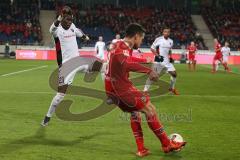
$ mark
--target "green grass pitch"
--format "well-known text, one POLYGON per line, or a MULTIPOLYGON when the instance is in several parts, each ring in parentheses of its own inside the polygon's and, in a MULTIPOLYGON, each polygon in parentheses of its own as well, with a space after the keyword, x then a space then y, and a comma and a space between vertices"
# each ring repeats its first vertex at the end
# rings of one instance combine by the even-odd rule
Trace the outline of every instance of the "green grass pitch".
MULTIPOLYGON (((8 60, 0 59, 0 160, 106 160, 110 159, 119 160, 134 160, 138 159, 135 155, 136 148, 127 117, 119 109, 115 109, 111 112, 96 119, 83 122, 74 122, 64 121, 54 116, 49 126, 44 128, 40 127, 40 123, 47 111, 50 103, 55 93, 49 86, 48 79, 51 73, 57 66, 55 61, 24 61, 8 60), (41 67, 34 70, 30 70, 37 67, 41 67)), ((175 132, 181 134, 188 143, 184 150, 178 153, 169 154, 165 155, 160 149, 160 143, 148 128, 145 121, 143 127, 146 146, 149 148, 152 154, 143 159, 150 160, 198 160, 216 159, 221 160, 240 159, 240 91, 240 76, 237 72, 239 66, 235 66, 235 74, 229 74, 221 71, 214 75, 210 73, 210 66, 206 65, 199 65, 196 72, 189 72, 186 65, 176 65, 178 73, 177 87, 181 95, 179 96, 166 95, 152 98, 152 103, 156 105, 158 113, 163 116, 162 121, 168 134, 175 132), (184 116, 180 119, 176 118, 176 115, 184 116)), ((65 98, 75 101, 70 109, 74 113, 80 113, 91 109, 102 101, 97 99, 80 96, 73 96, 69 95, 65 98)), ((81 80, 81 75, 77 75, 74 84, 77 85, 82 85, 96 89, 103 90, 103 83, 100 77, 93 83, 89 84, 81 80)), ((162 78, 168 81, 170 76, 166 75, 162 78)))

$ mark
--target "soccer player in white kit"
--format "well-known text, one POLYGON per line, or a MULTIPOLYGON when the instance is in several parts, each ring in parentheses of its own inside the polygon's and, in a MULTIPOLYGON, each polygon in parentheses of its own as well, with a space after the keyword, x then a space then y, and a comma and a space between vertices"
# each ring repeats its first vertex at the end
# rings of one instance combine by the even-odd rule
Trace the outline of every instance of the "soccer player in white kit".
POLYGON ((99 40, 100 41, 96 42, 95 47, 95 52, 97 53, 97 57, 101 59, 102 60, 106 59, 105 58, 104 56, 105 48, 105 42, 103 42, 103 37, 101 36, 99 36, 99 40))
POLYGON ((76 28, 74 24, 72 23, 73 19, 72 11, 70 7, 66 6, 64 6, 62 10, 62 14, 55 21, 51 26, 50 28, 50 32, 52 35, 55 41, 57 56, 57 60, 59 69, 58 82, 58 91, 54 98, 53 98, 48 111, 44 119, 41 124, 42 126, 46 126, 49 122, 52 115, 55 111, 56 108, 61 102, 64 98, 66 92, 69 85, 71 85, 73 80, 76 73, 76 72, 80 71, 87 72, 89 69, 89 65, 84 65, 80 66, 75 70, 65 77, 63 77, 62 65, 66 62, 73 58, 78 57, 79 55, 78 47, 76 37, 80 37, 86 40, 89 40, 89 37, 84 34, 80 29, 76 28))
POLYGON ((223 63, 226 67, 227 66, 225 70, 227 69, 227 71, 231 71, 230 70, 228 66, 228 57, 230 56, 230 52, 229 43, 227 42, 226 41, 224 47, 221 48, 221 50, 223 57, 223 63))
MULTIPOLYGON (((173 64, 173 60, 171 57, 171 51, 173 44, 173 40, 169 38, 170 34, 170 28, 166 26, 164 26, 163 29, 163 36, 156 38, 151 47, 151 50, 155 56, 155 59, 153 65, 154 70, 157 71, 157 72, 159 75, 165 72, 169 73, 171 75, 170 86, 169 91, 176 95, 180 95, 179 94, 175 88, 175 86, 177 74, 176 70, 173 64)), ((148 92, 152 83, 154 82, 149 79, 147 79, 144 89, 144 92, 148 92)))

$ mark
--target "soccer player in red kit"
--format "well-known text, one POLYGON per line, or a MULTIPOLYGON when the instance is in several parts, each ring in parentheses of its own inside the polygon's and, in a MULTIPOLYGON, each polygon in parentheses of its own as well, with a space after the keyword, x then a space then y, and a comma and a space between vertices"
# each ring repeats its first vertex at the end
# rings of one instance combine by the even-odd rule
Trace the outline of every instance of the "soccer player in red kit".
POLYGON ((142 65, 138 62, 132 61, 130 55, 133 49, 138 49, 142 41, 145 33, 145 29, 139 24, 134 23, 129 25, 126 30, 126 34, 124 39, 115 43, 111 51, 110 58, 106 75, 105 82, 105 87, 107 96, 112 99, 113 103, 117 105, 121 109, 125 112, 131 113, 131 126, 136 142, 138 150, 137 149, 136 155, 142 157, 147 155, 151 152, 144 146, 143 134, 141 126, 141 113, 145 114, 149 127, 154 133, 160 141, 162 145, 162 150, 166 153, 173 151, 179 151, 185 146, 186 142, 177 142, 173 139, 169 139, 160 122, 157 116, 157 113, 154 105, 150 101, 149 96, 145 94, 141 91, 136 88, 129 79, 129 72, 136 72, 148 74, 151 80, 158 80, 158 74, 154 71, 142 65))
POLYGON ((196 55, 197 48, 194 42, 192 41, 190 45, 189 45, 187 49, 188 51, 188 62, 189 60, 188 66, 189 70, 192 70, 192 65, 193 67, 193 69, 195 72, 196 66, 195 54, 196 55))
POLYGON ((219 62, 224 66, 225 70, 229 70, 227 65, 224 63, 223 62, 223 56, 221 50, 221 45, 216 38, 215 40, 214 38, 215 48, 214 46, 215 50, 215 55, 213 59, 213 64, 212 64, 213 66, 212 73, 215 73, 216 71, 216 64, 217 66, 216 62, 219 62))

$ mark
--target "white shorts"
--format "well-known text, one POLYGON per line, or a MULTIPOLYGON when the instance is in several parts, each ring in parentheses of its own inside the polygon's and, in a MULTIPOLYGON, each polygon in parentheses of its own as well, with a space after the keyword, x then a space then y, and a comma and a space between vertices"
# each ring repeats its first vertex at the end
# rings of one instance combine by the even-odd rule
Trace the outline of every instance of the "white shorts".
POLYGON ((163 65, 167 68, 167 72, 176 71, 176 70, 173 64, 169 62, 162 62, 163 65))
POLYGON ((159 74, 173 71, 177 71, 176 70, 172 63, 167 63, 161 62, 163 63, 158 62, 154 62, 152 68, 154 70, 159 74))
POLYGON ((228 56, 223 56, 223 62, 226 63, 228 62, 228 56))
POLYGON ((102 60, 104 60, 104 52, 99 52, 97 55, 98 58, 102 60))
POLYGON ((89 65, 82 65, 78 67, 72 71, 66 76, 64 76, 65 74, 64 75, 62 67, 59 68, 58 80, 59 86, 67 85, 71 85, 73 82, 73 80, 77 72, 88 72, 89 68, 89 65))

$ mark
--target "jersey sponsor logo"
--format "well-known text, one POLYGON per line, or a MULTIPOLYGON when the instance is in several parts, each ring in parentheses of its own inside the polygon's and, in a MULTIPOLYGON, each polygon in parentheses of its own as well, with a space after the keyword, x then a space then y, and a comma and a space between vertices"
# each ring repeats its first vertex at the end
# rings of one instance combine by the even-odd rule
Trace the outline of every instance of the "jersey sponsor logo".
POLYGON ((75 36, 73 33, 72 35, 67 35, 63 37, 65 38, 70 38, 75 36))

